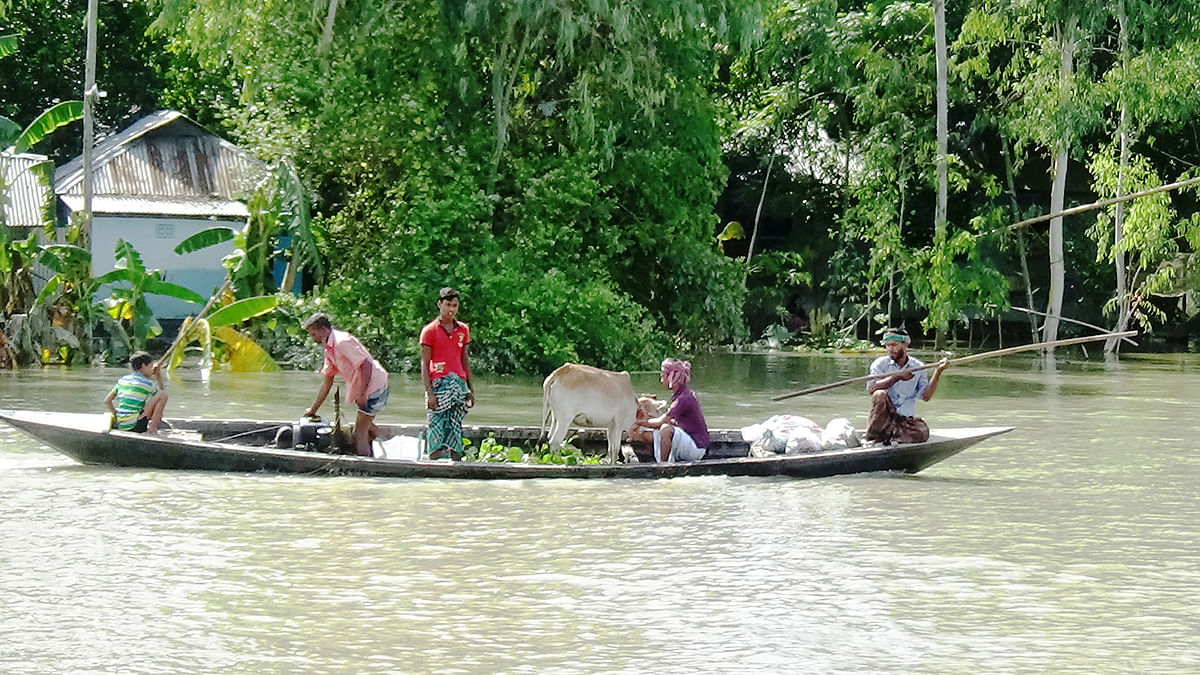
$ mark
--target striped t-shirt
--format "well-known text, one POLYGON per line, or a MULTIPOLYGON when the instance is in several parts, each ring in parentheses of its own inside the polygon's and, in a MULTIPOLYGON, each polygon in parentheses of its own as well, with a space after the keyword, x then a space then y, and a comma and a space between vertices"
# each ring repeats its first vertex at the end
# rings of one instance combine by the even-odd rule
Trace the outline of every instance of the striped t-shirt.
POLYGON ((128 430, 133 428, 145 407, 147 399, 157 392, 157 385, 140 372, 133 372, 120 378, 114 387, 116 415, 116 428, 120 430, 128 430))

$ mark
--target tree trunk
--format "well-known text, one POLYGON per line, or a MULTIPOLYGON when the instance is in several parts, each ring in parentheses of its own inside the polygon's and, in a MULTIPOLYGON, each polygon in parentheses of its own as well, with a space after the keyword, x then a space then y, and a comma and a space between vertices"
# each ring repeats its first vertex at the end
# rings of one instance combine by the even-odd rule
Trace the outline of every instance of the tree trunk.
MULTIPOLYGON (((948 170, 947 165, 948 129, 947 56, 945 16, 945 0, 933 0, 935 16, 936 84, 936 148, 937 200, 935 214, 935 246, 944 245, 947 237, 948 170)), ((939 319, 935 339, 935 348, 940 349, 944 346, 947 323, 945 319, 939 319)))
MULTIPOLYGON (((1125 331, 1128 325, 1130 316, 1129 291, 1126 281, 1126 257, 1121 248, 1123 237, 1123 226, 1125 203, 1120 201, 1116 206, 1114 217, 1114 258, 1116 295, 1118 306, 1118 318, 1115 331, 1125 331)), ((1125 194, 1125 179, 1129 155, 1129 108, 1125 90, 1120 91, 1120 112, 1118 130, 1120 149, 1116 197, 1121 199, 1125 194)), ((1124 0, 1117 0, 1117 14, 1120 34, 1119 43, 1122 73, 1127 73, 1129 64, 1129 51, 1127 27, 1127 19, 1124 0)), ((1117 339, 1110 339, 1105 342, 1104 353, 1111 354, 1118 351, 1121 341, 1117 339)))
POLYGON ((319 51, 323 53, 327 52, 332 42, 333 30, 339 3, 339 0, 330 0, 327 10, 323 31, 319 43, 319 51))
MULTIPOLYGON (((1001 149, 1005 166, 1006 179, 1014 220, 1020 216, 1020 208, 1016 197, 1014 168, 1012 162, 1007 136, 1001 134, 1001 149)), ((1021 229, 1016 230, 1021 275, 1027 300, 1025 305, 1031 309, 1034 304, 1033 292, 1024 235, 1021 229)), ((1027 314, 1030 326, 1030 336, 1033 341, 1038 341, 1038 334, 1037 320, 1032 314, 1027 314)))
MULTIPOLYGON (((1049 253, 1050 275, 1050 287, 1047 312, 1048 316, 1044 324, 1043 341, 1051 341, 1058 339, 1059 319, 1062 313, 1065 279, 1064 243, 1063 238, 1063 216, 1050 220, 1050 249, 1049 253)), ((1060 104, 1065 108, 1069 103, 1072 90, 1071 82, 1074 68, 1076 17, 1072 16, 1062 22, 1060 44, 1061 54, 1059 78, 1060 94, 1060 104)), ((1071 140, 1069 130, 1064 128, 1054 148, 1054 155, 1052 163, 1053 179, 1051 199, 1051 213, 1057 213, 1063 211, 1065 200, 1065 190, 1071 140)))
POLYGON ((768 185, 771 175, 776 154, 774 143, 776 138, 772 135, 772 141, 770 145, 770 151, 771 153, 763 183, 758 204, 756 210, 755 217, 747 254, 745 259, 748 266, 753 256, 761 219, 761 215, 764 203, 768 185))
POLYGON ((499 169, 508 141, 508 133, 513 105, 512 97, 516 79, 520 71, 520 66, 532 44, 540 42, 545 29, 541 29, 535 37, 530 37, 530 31, 526 27, 518 36, 517 18, 512 18, 509 22, 492 73, 492 91, 494 120, 495 124, 493 151, 490 171, 487 183, 489 194, 494 193, 499 174, 499 169))
POLYGON ((286 264, 282 282, 277 290, 291 294, 294 293, 293 288, 295 284, 297 269, 298 265, 295 259, 289 259, 286 264))

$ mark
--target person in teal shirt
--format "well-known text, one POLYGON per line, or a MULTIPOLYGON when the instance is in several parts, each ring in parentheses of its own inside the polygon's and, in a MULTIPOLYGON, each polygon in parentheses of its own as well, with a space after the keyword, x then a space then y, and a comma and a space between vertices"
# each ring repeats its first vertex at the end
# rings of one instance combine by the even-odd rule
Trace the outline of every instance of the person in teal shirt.
POLYGON ((167 401, 167 395, 159 366, 147 352, 139 351, 131 355, 129 363, 133 372, 120 378, 103 401, 113 417, 112 429, 140 433, 157 433, 167 401))

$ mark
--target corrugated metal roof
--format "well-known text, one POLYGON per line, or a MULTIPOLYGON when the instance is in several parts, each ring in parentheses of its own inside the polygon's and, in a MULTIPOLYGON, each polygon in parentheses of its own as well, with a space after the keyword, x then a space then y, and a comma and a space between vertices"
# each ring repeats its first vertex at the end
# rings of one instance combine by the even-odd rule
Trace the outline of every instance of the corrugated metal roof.
MULTIPOLYGON (((229 200, 244 196, 265 172, 266 165, 245 151, 207 131, 198 124, 176 111, 158 111, 141 119, 131 126, 99 143, 93 153, 93 192, 95 196, 169 198, 176 203, 192 200, 229 200)), ((55 192, 61 196, 82 194, 83 163, 81 155, 59 168, 55 175, 55 192)))
MULTIPOLYGON (((244 203, 232 200, 210 199, 181 199, 149 197, 100 195, 93 197, 92 208, 94 214, 121 215, 189 217, 234 219, 243 220, 250 215, 244 203)), ((61 200, 73 211, 83 210, 83 195, 61 195, 61 200)))
POLYGON ((4 209, 3 222, 15 227, 40 227, 43 223, 43 218, 52 201, 51 187, 48 181, 52 167, 46 156, 28 153, 14 154, 0 151, 0 169, 3 173, 3 184, 8 187, 0 196, 0 206, 4 209))

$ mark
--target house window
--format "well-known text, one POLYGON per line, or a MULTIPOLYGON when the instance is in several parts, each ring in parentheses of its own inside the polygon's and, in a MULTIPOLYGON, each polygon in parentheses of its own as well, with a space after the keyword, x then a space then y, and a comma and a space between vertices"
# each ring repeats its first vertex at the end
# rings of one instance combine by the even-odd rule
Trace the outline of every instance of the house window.
POLYGON ((173 239, 175 236, 174 225, 169 223, 161 223, 156 225, 155 236, 159 239, 173 239))

